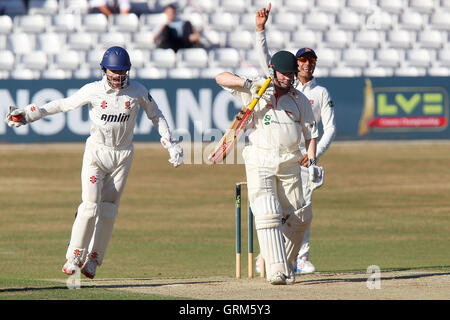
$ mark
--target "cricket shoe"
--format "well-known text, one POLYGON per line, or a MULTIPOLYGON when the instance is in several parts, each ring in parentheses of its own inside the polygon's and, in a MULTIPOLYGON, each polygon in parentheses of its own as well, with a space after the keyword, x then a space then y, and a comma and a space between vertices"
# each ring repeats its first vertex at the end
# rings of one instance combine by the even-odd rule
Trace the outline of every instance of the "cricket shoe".
POLYGON ((96 269, 98 265, 98 263, 96 259, 95 258, 96 253, 92 253, 94 254, 90 254, 87 260, 83 266, 81 270, 81 273, 87 277, 91 279, 92 279, 95 277, 96 269))
POLYGON ((269 280, 270 284, 275 285, 285 285, 287 284, 286 280, 286 276, 280 272, 278 272, 269 280))
POLYGON ((297 261, 297 265, 295 271, 296 274, 310 274, 315 272, 316 270, 315 266, 308 260, 304 259, 301 259, 297 261))
POLYGON ((77 270, 81 267, 82 263, 79 257, 77 256, 72 257, 68 258, 61 271, 67 275, 71 275, 75 274, 77 270))

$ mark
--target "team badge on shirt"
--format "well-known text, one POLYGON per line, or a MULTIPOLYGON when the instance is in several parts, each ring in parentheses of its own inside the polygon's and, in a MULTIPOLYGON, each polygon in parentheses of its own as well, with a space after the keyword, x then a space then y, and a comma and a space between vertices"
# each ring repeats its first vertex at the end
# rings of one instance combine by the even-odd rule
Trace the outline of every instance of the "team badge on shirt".
POLYGON ((126 110, 130 109, 130 101, 126 101, 125 104, 125 109, 128 109, 126 110))
POLYGON ((107 106, 107 102, 104 100, 103 100, 101 105, 102 109, 105 109, 107 106))
POLYGON ((93 184, 97 183, 95 182, 97 181, 95 176, 91 176, 90 178, 90 182, 93 184))

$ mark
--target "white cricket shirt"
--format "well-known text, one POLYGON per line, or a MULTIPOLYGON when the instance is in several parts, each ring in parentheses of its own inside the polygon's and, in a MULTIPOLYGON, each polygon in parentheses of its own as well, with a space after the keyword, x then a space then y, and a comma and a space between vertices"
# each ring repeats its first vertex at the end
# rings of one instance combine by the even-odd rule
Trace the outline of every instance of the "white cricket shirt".
MULTIPOLYGON (((299 80, 296 89, 303 93, 308 99, 312 108, 316 122, 318 123, 322 120, 323 134, 317 144, 316 156, 319 157, 328 149, 335 137, 336 133, 336 125, 334 111, 334 104, 326 88, 321 86, 317 85, 315 78, 303 85, 299 80)), ((257 32, 256 33, 256 49, 258 53, 258 57, 261 65, 266 75, 269 75, 269 71, 268 67, 270 62, 271 57, 267 45, 265 31, 257 32)), ((302 153, 306 154, 304 139, 302 139, 301 146, 302 153)))

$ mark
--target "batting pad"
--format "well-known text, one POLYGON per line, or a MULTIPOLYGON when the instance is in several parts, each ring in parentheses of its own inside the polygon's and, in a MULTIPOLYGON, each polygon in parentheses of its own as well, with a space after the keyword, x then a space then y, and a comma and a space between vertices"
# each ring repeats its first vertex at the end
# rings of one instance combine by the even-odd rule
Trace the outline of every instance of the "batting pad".
POLYGON ((255 217, 255 225, 256 229, 273 228, 277 228, 281 226, 281 213, 282 211, 281 206, 277 198, 276 198, 271 194, 264 194, 255 198, 251 205, 253 213, 255 217))
POLYGON ((261 254, 264 259, 265 263, 266 271, 266 275, 267 279, 271 279, 278 272, 280 272, 287 276, 288 274, 288 268, 285 248, 283 240, 283 236, 280 228, 267 228, 257 230, 257 234, 260 247, 261 254))
POLYGON ((98 265, 102 265, 103 258, 111 238, 115 220, 118 214, 118 206, 113 203, 107 202, 101 202, 99 205, 99 209, 98 218, 96 223, 94 233, 91 242, 89 246, 89 254, 94 254, 95 258, 97 261, 98 265))
POLYGON ((98 207, 97 203, 91 202, 82 202, 77 209, 77 213, 72 229, 71 237, 69 246, 66 254, 66 258, 73 256, 75 251, 85 252, 88 246, 92 236, 94 230, 95 220, 96 214, 97 216, 98 207))

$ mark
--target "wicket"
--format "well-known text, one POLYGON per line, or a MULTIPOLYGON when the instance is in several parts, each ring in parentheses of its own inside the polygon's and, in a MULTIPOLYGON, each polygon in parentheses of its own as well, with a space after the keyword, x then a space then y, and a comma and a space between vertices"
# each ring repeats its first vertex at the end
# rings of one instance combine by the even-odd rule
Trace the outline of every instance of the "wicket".
MULTIPOLYGON (((236 192, 235 196, 236 212, 236 278, 241 278, 241 187, 247 183, 245 182, 236 183, 236 192)), ((254 275, 253 262, 253 214, 249 203, 248 205, 248 277, 252 279, 254 275)), ((261 277, 265 277, 265 270, 264 261, 262 257, 260 256, 261 261, 260 266, 260 273, 261 277)))

